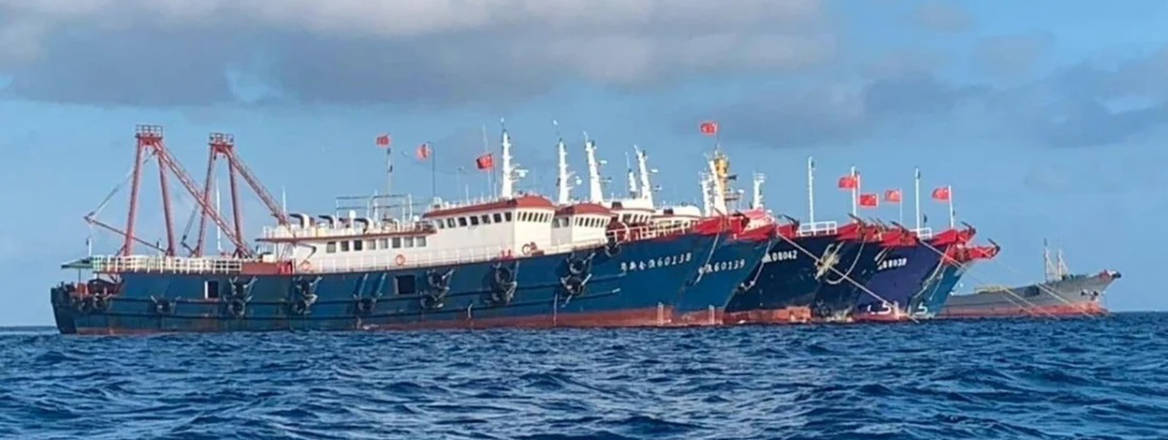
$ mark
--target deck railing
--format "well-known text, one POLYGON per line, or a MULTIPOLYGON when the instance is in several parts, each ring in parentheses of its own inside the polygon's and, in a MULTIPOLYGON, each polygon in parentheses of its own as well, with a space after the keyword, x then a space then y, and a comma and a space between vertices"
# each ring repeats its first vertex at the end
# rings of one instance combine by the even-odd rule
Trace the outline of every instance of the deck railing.
POLYGON ((234 258, 217 257, 201 258, 150 256, 93 256, 92 261, 93 272, 106 273, 138 272, 153 273, 237 273, 241 271, 244 262, 259 261, 234 258))
POLYGON ((822 222, 801 223, 797 232, 798 236, 825 235, 836 234, 838 229, 836 221, 820 221, 822 222))

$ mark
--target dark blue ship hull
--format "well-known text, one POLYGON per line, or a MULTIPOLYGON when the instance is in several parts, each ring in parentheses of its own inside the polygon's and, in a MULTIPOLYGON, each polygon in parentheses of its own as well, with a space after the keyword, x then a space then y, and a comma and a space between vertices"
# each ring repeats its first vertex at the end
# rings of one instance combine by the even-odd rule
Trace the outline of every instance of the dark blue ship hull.
POLYGON ((822 283, 816 294, 811 306, 813 318, 820 320, 837 321, 847 319, 854 309, 859 295, 866 295, 860 286, 865 285, 875 273, 879 262, 883 258, 884 249, 880 243, 848 240, 838 242, 825 251, 825 255, 835 254, 839 260, 834 266, 843 276, 833 271, 826 272, 822 278, 822 283))
POLYGON ((967 269, 971 263, 967 263, 963 266, 952 264, 946 264, 942 270, 941 275, 926 287, 924 294, 910 304, 912 316, 919 318, 933 318, 941 311, 967 269))
POLYGON ((676 304, 677 313, 682 322, 690 324, 721 324, 726 305, 751 273, 751 269, 759 264, 771 244, 770 240, 756 241, 727 241, 716 247, 708 262, 699 268, 699 276, 690 284, 686 286, 676 304))
POLYGON ((804 253, 797 246, 818 257, 823 255, 827 248, 838 241, 835 235, 824 235, 794 238, 794 244, 784 239, 777 240, 759 264, 754 267, 747 279, 748 288, 735 294, 727 305, 724 319, 726 323, 780 323, 804 321, 810 318, 810 307, 821 285, 821 275, 818 270, 818 260, 804 253))
POLYGON ((866 284, 867 289, 881 298, 877 298, 867 293, 858 296, 855 313, 856 320, 875 320, 898 319, 908 315, 912 299, 923 294, 929 285, 940 279, 942 270, 940 266, 942 254, 925 244, 917 244, 910 246, 891 247, 878 265, 876 272, 866 284))
MULTIPOLYGON (((689 308, 701 302, 714 301, 717 295, 705 296, 705 286, 683 295, 716 243, 713 235, 689 234, 623 244, 615 255, 609 257, 603 249, 438 267, 345 273, 278 275, 145 273, 125 272, 115 294, 80 296, 67 285, 52 289, 52 300, 58 327, 63 333, 110 334, 148 332, 200 332, 302 330, 353 330, 430 328, 533 327, 592 327, 676 325, 679 305, 689 308)), ((731 293, 722 293, 723 304, 731 293)))

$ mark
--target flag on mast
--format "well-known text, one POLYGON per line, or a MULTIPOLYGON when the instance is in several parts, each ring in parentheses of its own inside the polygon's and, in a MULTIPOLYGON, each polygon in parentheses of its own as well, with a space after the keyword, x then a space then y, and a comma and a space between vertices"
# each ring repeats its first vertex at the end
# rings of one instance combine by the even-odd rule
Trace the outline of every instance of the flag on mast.
POLYGON ((839 179, 838 184, 839 189, 845 189, 850 190, 858 188, 859 182, 857 176, 853 175, 845 175, 839 179))
POLYGON ((418 159, 424 161, 430 158, 431 154, 432 154, 432 150, 428 143, 423 143, 417 148, 416 155, 418 159))
POLYGON ((898 204, 902 202, 902 193, 900 189, 890 189, 885 191, 884 196, 885 202, 898 204))
POLYGON ((377 146, 381 148, 386 148, 387 150, 390 146, 392 141, 391 137, 387 132, 378 136, 375 141, 377 146))
POLYGON ((933 190, 932 194, 932 198, 939 201, 949 201, 951 198, 951 193, 950 189, 947 185, 946 187, 940 187, 933 190))
POLYGON ((713 121, 705 121, 700 124, 700 130, 701 134, 708 136, 715 136, 718 130, 718 126, 717 122, 713 121))
POLYGON ((879 198, 877 194, 873 193, 868 193, 866 194, 861 194, 859 197, 859 206, 867 208, 874 208, 878 207, 879 202, 879 198))
POLYGON ((479 170, 488 170, 493 169, 493 153, 487 153, 476 158, 476 165, 479 170))

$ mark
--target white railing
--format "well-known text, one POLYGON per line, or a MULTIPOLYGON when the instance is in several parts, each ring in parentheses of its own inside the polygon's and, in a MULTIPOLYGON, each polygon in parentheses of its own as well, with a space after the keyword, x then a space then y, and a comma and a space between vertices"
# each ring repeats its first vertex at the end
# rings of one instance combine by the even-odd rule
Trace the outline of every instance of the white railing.
POLYGON ((799 236, 826 235, 835 234, 838 229, 836 221, 820 221, 822 222, 800 223, 797 233, 799 236))
POLYGON ((305 239, 355 236, 381 234, 400 233, 424 233, 432 231, 432 227, 424 223, 411 223, 407 224, 389 223, 372 224, 368 229, 362 229, 350 227, 338 228, 332 228, 325 226, 315 225, 304 228, 298 225, 276 226, 263 227, 262 233, 263 239, 305 239))
MULTIPOLYGON (((510 246, 500 245, 439 250, 415 251, 399 255, 390 254, 372 255, 355 255, 320 257, 306 262, 297 262, 298 271, 303 272, 324 273, 456 265, 490 261, 508 258, 520 258, 528 256, 510 246)), ((605 239, 594 239, 536 248, 534 253, 549 254, 557 254, 580 250, 596 249, 614 238, 621 242, 645 240, 680 234, 690 231, 693 227, 677 225, 678 226, 641 226, 609 231, 605 239)))
POLYGON ((235 258, 196 258, 149 256, 93 256, 92 261, 93 271, 105 273, 139 272, 154 273, 237 273, 241 271, 243 262, 254 261, 235 258))
POLYGON ((920 239, 929 239, 933 237, 933 233, 930 227, 926 227, 910 230, 912 232, 920 239))

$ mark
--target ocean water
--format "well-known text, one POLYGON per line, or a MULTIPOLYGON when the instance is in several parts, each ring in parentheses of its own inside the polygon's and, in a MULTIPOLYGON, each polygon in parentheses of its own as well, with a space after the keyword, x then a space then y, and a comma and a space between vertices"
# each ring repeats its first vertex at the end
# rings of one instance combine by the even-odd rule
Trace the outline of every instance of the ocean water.
POLYGON ((52 329, 6 329, 0 335, 0 438, 258 438, 689 439, 714 438, 847 439, 1168 439, 1168 314, 1122 314, 1100 319, 937 322, 920 324, 634 330, 448 331, 367 333, 292 333, 78 337, 57 335, 52 329))

